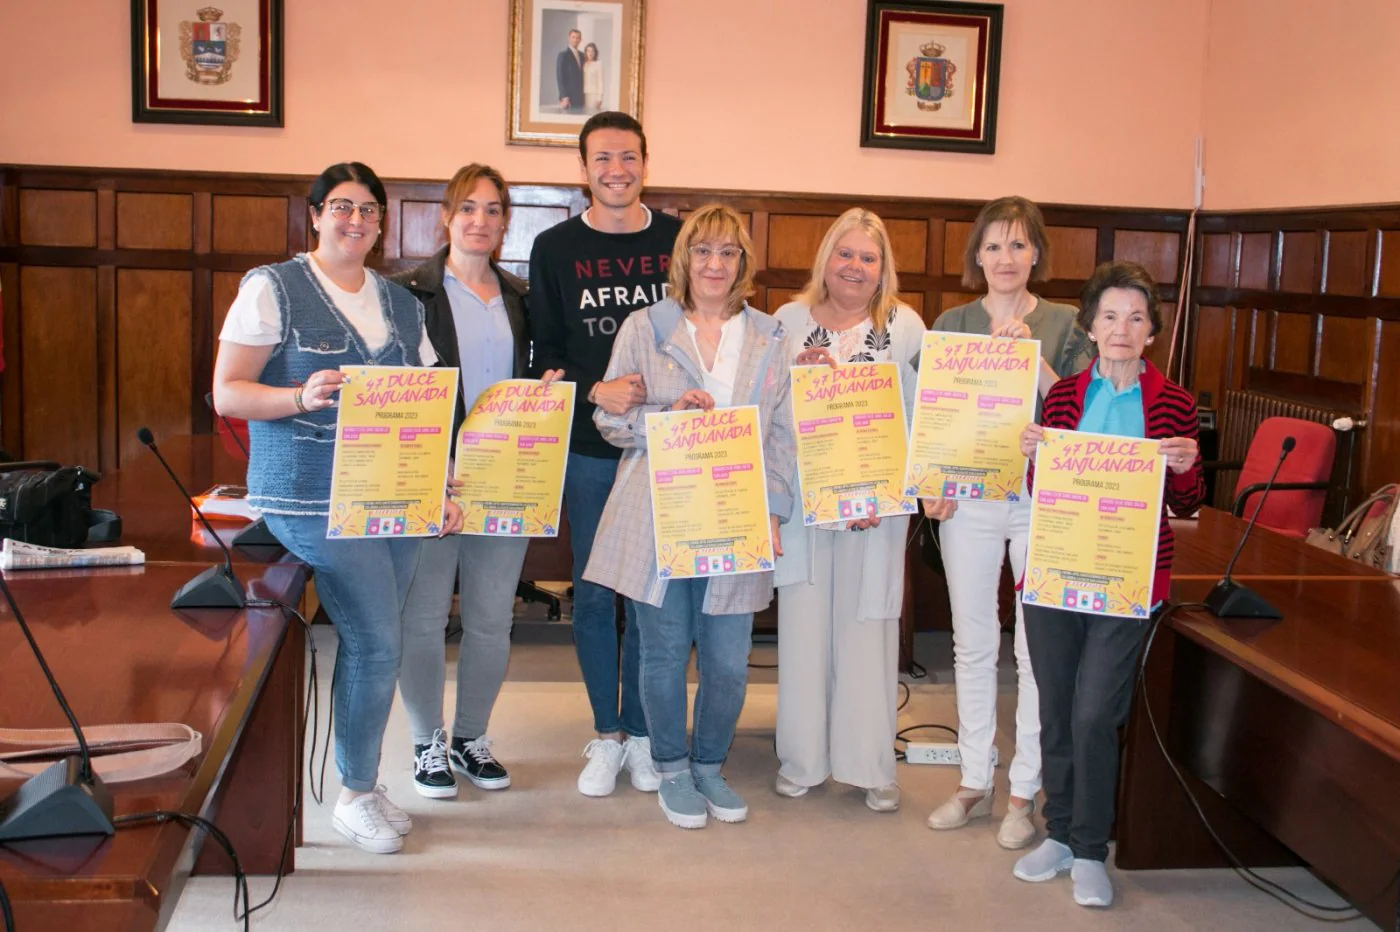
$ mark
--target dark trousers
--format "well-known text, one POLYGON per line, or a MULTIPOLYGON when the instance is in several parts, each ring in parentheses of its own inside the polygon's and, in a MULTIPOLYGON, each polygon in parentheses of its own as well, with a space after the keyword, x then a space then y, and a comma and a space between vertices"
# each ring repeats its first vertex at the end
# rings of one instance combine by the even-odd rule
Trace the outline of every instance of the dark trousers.
POLYGON ((1145 620, 1109 617, 1023 604, 1025 630, 1032 667, 1039 692, 1043 785, 1046 799, 1043 812, 1049 837, 1070 847, 1075 858, 1104 861, 1114 816, 1119 762, 1118 730, 1128 713, 1140 650, 1149 622, 1145 620))

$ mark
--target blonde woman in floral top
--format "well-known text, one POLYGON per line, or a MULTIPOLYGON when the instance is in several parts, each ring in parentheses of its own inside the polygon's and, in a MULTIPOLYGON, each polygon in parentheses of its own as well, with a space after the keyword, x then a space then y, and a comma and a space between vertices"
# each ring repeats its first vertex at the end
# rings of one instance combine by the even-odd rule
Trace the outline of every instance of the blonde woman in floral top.
MULTIPOLYGON (((828 778, 864 789, 866 806, 875 811, 894 811, 899 803, 894 754, 899 618, 903 587, 903 548, 909 520, 904 516, 864 519, 805 528, 795 513, 784 527, 784 553, 777 561, 775 581, 779 594, 779 694, 776 743, 780 766, 774 789, 782 796, 798 798, 828 778)), ((897 362, 908 411, 915 383, 914 368, 925 328, 917 312, 898 303, 896 274, 888 235, 878 215, 855 207, 838 218, 822 240, 807 289, 775 314, 789 335, 788 354, 794 365, 897 362)), ((802 493, 795 491, 795 507, 801 508, 802 493)))

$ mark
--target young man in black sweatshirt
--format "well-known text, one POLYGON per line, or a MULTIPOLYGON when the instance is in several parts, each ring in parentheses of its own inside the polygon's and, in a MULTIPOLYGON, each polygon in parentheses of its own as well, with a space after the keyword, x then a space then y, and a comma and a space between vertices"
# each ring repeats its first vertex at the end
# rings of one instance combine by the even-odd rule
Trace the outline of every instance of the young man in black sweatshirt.
POLYGON ((619 652, 614 591, 582 579, 602 512, 612 487, 621 451, 601 438, 591 418, 596 407, 620 414, 646 399, 639 374, 603 381, 618 328, 629 313, 665 298, 670 258, 682 222, 640 203, 647 163, 646 139, 639 121, 621 112, 602 112, 588 119, 579 136, 581 166, 592 195, 592 207, 537 236, 531 253, 529 313, 534 343, 533 370, 561 369, 579 386, 564 491, 572 541, 574 640, 598 735, 583 752, 590 759, 577 781, 580 792, 588 796, 609 796, 624 765, 636 789, 655 792, 661 783, 653 765, 639 693, 639 641, 630 605, 619 652))

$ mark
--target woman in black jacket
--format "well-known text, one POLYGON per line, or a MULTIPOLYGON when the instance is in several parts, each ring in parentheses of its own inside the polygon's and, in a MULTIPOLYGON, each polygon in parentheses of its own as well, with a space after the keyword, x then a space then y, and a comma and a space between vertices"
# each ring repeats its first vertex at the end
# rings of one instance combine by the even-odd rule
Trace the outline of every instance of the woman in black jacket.
MULTIPOLYGON (((457 796, 456 771, 481 789, 498 790, 510 786, 509 773, 493 756, 486 726, 506 671, 514 596, 528 545, 528 538, 461 535, 426 542, 403 612, 403 654, 399 684, 413 732, 416 791, 432 799, 457 796), (445 628, 458 573, 462 630, 458 661, 456 709, 450 744, 444 727, 445 628)), ((494 255, 501 243, 509 217, 509 193, 505 180, 496 169, 475 163, 461 168, 446 187, 440 213, 449 244, 421 266, 393 277, 417 296, 425 308, 426 328, 442 365, 459 368, 460 387, 453 437, 478 395, 495 382, 524 376, 530 359, 525 282, 498 267, 494 255)))

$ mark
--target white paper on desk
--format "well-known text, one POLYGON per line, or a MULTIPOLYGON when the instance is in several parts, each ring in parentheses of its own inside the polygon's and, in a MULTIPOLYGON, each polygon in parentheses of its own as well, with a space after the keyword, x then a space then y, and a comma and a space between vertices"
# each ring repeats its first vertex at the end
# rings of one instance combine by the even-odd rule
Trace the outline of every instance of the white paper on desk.
POLYGON ((83 549, 67 549, 47 547, 6 538, 0 548, 0 569, 6 570, 139 565, 146 563, 144 551, 129 546, 83 549))

